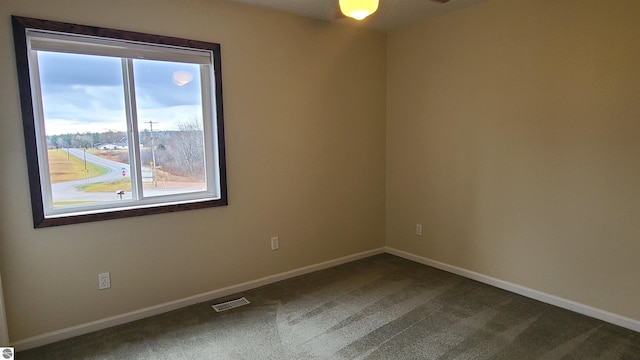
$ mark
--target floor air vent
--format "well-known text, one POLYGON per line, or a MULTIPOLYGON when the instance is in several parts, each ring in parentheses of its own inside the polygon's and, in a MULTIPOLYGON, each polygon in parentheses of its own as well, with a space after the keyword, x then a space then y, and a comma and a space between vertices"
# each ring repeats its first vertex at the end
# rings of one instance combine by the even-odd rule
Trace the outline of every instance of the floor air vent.
POLYGON ((216 312, 220 312, 228 310, 242 306, 251 303, 244 297, 242 297, 242 298, 214 305, 212 305, 212 307, 216 312))

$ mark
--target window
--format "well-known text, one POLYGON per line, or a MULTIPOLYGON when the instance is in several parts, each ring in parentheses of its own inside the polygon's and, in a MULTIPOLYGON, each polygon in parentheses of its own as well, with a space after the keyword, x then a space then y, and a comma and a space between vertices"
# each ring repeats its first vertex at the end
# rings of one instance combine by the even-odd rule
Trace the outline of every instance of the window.
POLYGON ((34 223, 35 228, 226 205, 227 201, 222 102, 221 58, 218 44, 13 16, 13 26, 34 223))

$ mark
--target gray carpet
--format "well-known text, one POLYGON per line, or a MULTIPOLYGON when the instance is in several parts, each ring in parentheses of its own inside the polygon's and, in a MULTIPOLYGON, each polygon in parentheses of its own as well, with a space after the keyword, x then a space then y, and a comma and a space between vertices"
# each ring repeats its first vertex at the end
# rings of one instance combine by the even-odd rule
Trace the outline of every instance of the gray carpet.
POLYGON ((16 359, 272 359, 580 359, 640 359, 640 333, 628 330, 454 275, 389 255, 384 254, 266 286, 223 299, 195 305, 146 319, 18 353, 16 359), (222 313, 215 313, 209 305, 242 296, 248 297, 252 304, 222 313))

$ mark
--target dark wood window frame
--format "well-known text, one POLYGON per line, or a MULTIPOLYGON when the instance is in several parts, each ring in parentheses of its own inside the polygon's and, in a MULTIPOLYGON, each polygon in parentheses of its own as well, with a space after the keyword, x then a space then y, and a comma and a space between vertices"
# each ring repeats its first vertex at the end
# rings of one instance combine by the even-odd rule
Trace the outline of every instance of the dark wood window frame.
POLYGON ((227 191, 222 92, 221 57, 219 44, 171 37, 82 25, 22 17, 12 16, 13 30, 17 69, 26 153, 34 228, 39 228, 122 218, 221 206, 228 205, 227 191), (216 120, 217 139, 215 141, 218 157, 219 197, 215 199, 178 203, 146 205, 142 207, 135 207, 97 212, 51 217, 46 217, 44 205, 37 145, 38 140, 36 134, 32 91, 29 67, 29 57, 26 31, 30 29, 41 30, 119 40, 178 47, 210 50, 213 55, 213 67, 214 81, 212 90, 216 100, 213 109, 216 120))

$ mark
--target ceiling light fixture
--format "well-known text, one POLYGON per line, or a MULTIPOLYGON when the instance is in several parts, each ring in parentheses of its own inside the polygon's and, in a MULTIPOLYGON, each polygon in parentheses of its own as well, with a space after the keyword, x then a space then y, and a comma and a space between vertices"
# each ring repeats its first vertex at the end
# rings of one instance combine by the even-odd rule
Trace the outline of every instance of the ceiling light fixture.
POLYGON ((353 18, 357 20, 362 20, 368 16, 374 13, 377 9, 379 4, 379 0, 339 0, 339 4, 341 12, 345 15, 349 17, 353 18))

